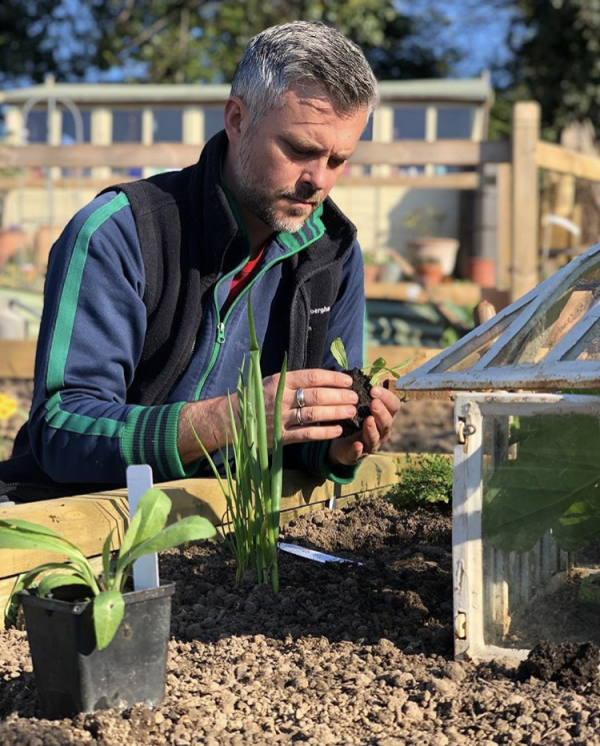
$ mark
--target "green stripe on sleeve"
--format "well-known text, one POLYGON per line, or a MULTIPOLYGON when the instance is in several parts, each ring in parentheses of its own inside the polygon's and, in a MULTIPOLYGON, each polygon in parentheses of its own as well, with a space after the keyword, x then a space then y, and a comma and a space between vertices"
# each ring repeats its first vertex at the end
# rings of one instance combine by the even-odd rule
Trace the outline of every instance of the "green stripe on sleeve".
POLYGON ((178 436, 178 428, 181 410, 185 406, 186 402, 181 402, 171 406, 169 409, 164 442, 159 444, 166 456, 169 471, 173 478, 186 478, 194 475, 199 467, 199 462, 192 463, 187 468, 182 464, 179 453, 177 444, 178 436))
POLYGON ((64 387, 64 375, 70 344, 83 274, 88 253, 89 243, 95 231, 114 214, 129 204, 126 194, 121 193, 105 205, 99 208, 87 218, 77 237, 69 265, 61 296, 57 317, 53 334, 49 358, 46 385, 50 394, 64 387))
POLYGON ((87 435, 97 435, 109 437, 119 437, 125 426, 125 422, 104 418, 94 418, 84 415, 74 414, 60 409, 61 400, 61 396, 58 391, 46 403, 46 419, 49 425, 54 428, 87 435))
POLYGON ((126 466, 132 465, 137 463, 134 456, 135 432, 139 418, 144 411, 144 407, 138 406, 130 414, 121 433, 120 442, 121 454, 126 466))

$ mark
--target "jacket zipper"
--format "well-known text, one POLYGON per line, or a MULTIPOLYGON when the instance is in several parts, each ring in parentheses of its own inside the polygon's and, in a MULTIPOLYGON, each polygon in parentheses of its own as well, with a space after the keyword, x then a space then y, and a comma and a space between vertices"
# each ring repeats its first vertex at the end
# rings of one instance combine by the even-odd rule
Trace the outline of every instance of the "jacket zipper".
POLYGON ((217 301, 217 294, 220 284, 226 279, 243 267, 247 263, 248 259, 231 273, 221 278, 214 289, 213 298, 217 319, 217 335, 216 339, 207 368, 201 378, 196 391, 194 400, 199 401, 203 387, 215 364, 219 354, 222 345, 226 340, 225 329, 226 322, 236 306, 257 281, 263 275, 275 264, 288 258, 299 252, 306 247, 302 246, 284 255, 271 260, 253 279, 242 291, 234 301, 221 322, 220 311, 217 301))

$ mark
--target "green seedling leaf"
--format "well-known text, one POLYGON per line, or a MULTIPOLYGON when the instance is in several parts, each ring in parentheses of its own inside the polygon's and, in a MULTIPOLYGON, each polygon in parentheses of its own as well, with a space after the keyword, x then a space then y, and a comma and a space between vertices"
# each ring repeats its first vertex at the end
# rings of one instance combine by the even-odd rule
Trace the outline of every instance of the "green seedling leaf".
POLYGON ((74 574, 61 574, 57 573, 43 577, 38 586, 38 593, 40 597, 44 597, 48 596, 50 592, 56 588, 66 586, 80 586, 82 592, 87 589, 87 595, 91 596, 92 594, 89 584, 78 575, 74 574))
POLYGON ((107 537, 104 543, 103 548, 102 555, 102 559, 104 578, 104 585, 107 590, 111 580, 110 563, 110 554, 112 539, 114 532, 114 528, 107 537))
POLYGON ((334 339, 330 347, 331 352, 334 358, 342 370, 349 370, 349 365, 345 347, 341 338, 337 337, 339 338, 334 339))
POLYGON ((83 554, 64 538, 54 532, 45 529, 38 531, 34 530, 35 525, 28 522, 0 521, 0 548, 42 550, 53 552, 65 555, 74 561, 80 561, 85 558, 83 554), (27 523, 27 527, 18 524, 27 523))
POLYGON ((136 545, 144 541, 164 528, 171 508, 171 501, 162 490, 153 488, 146 491, 142 496, 130 525, 124 537, 119 554, 119 560, 123 557, 136 545))
POLYGON ((134 548, 127 559, 131 564, 142 556, 172 548, 187 542, 215 537, 216 531, 213 525, 205 518, 198 516, 190 516, 164 529, 159 533, 134 548))
POLYGON ((122 594, 116 590, 104 591, 94 598, 93 603, 93 619, 97 648, 100 650, 105 649, 113 639, 120 625, 124 615, 125 607, 125 603, 122 594))

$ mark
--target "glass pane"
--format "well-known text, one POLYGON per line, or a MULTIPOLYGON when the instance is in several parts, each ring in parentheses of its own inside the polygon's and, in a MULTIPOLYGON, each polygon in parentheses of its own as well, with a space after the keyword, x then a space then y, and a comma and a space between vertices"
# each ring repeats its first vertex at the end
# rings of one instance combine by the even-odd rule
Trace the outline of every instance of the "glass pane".
POLYGON ((600 298, 600 266, 596 265, 590 268, 557 296, 545 310, 541 309, 513 339, 492 363, 495 366, 530 364, 542 361, 546 356, 581 319, 584 315, 600 298))
POLYGON ((182 142, 182 126, 183 114, 181 110, 175 109, 162 109, 153 111, 153 141, 157 143, 160 142, 182 142))
POLYGON ((474 109, 465 107, 440 107, 437 111, 437 139, 471 139, 472 135, 474 115, 474 109))
POLYGON ((584 415, 543 415, 530 417, 510 416, 484 417, 482 452, 483 504, 482 517, 484 604, 484 638, 486 643, 513 648, 531 648, 543 639, 558 642, 600 642, 598 615, 600 611, 600 418, 584 415))
POLYGON ((523 312, 523 308, 521 307, 501 320, 494 326, 489 329, 487 333, 476 337, 467 345, 458 347, 456 352, 448 357, 434 368, 431 373, 453 372, 464 371, 469 369, 479 361, 490 349, 506 329, 515 319, 519 315, 523 312))
POLYGON ((206 142, 224 128, 224 114, 222 109, 206 109, 204 112, 204 142, 206 142))
MULTIPOLYGON (((62 112, 62 125, 61 144, 69 145, 77 142, 76 134, 75 119, 71 111, 67 110, 62 112)), ((89 111, 80 111, 82 127, 82 142, 90 143, 91 137, 91 112, 89 111)))
POLYGON ((113 110, 112 137, 114 143, 141 142, 142 122, 142 114, 141 110, 113 110))
POLYGON ((425 121, 426 113, 425 109, 411 108, 394 108, 394 124, 393 122, 394 133, 393 140, 425 140, 425 121))
POLYGON ((46 143, 48 135, 47 118, 47 111, 30 111, 27 117, 25 133, 25 141, 28 143, 46 143))
POLYGON ((600 320, 597 320, 588 331, 561 359, 566 361, 569 360, 583 360, 600 361, 600 320))

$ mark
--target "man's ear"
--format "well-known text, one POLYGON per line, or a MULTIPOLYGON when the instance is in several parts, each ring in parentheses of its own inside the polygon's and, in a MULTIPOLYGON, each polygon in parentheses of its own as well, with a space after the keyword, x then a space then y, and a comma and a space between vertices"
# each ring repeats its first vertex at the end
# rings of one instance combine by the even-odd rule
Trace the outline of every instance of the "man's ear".
POLYGON ((241 99, 236 96, 231 96, 226 103, 224 113, 224 123, 230 144, 237 145, 247 127, 249 122, 249 113, 248 109, 241 99))

